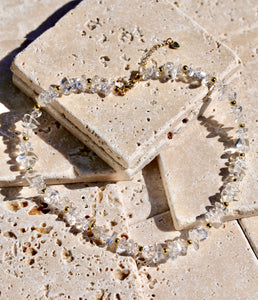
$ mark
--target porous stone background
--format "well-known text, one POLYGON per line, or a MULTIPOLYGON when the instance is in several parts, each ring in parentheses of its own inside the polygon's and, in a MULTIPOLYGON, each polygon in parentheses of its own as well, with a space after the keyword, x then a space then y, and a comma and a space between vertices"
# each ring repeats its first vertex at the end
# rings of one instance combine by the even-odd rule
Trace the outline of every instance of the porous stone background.
MULTIPOLYGON (((37 94, 43 89, 47 89, 50 84, 59 83, 63 76, 72 77, 77 77, 84 73, 88 78, 97 75, 112 80, 130 77, 131 72, 136 71, 145 49, 149 49, 153 44, 172 36, 174 40, 181 41, 181 47, 175 51, 165 47, 152 56, 159 65, 169 61, 175 62, 177 56, 182 64, 194 63, 195 67, 205 65, 207 73, 214 71, 219 74, 221 79, 237 68, 240 62, 236 55, 227 47, 222 44, 218 45, 214 39, 201 27, 179 11, 169 1, 158 1, 142 2, 131 0, 130 5, 126 10, 119 2, 113 0, 99 1, 93 6, 91 2, 87 0, 80 3, 77 9, 70 12, 51 29, 46 32, 15 58, 12 68, 15 83, 19 80, 19 87, 24 90, 30 89, 37 94), (158 13, 153 25, 149 27, 149 22, 152 18, 154 10, 158 13), (72 37, 73 43, 69 42, 72 37)), ((50 113, 55 114, 55 118, 64 125, 112 167, 117 170, 123 170, 130 177, 135 174, 151 161, 170 140, 168 137, 177 132, 184 126, 183 119, 191 120, 202 103, 202 98, 207 92, 207 87, 191 88, 185 82, 171 82, 163 83, 158 80, 151 80, 146 83, 142 82, 123 97, 118 97, 113 94, 101 99, 97 94, 73 94, 59 98, 45 108, 50 113), (69 122, 73 124, 73 128, 69 127, 69 122)))
MULTIPOLYGON (((37 208, 33 191, 22 187, 9 188, 8 177, 12 181, 12 173, 6 169, 9 173, 1 191, 0 206, 0 272, 0 299, 144 299, 258 299, 257 242, 257 217, 228 222, 219 230, 212 229, 210 238, 201 244, 198 253, 191 249, 187 256, 156 266, 145 265, 139 260, 118 256, 113 253, 87 243, 80 233, 76 234, 52 213, 43 207, 37 208)), ((99 222, 109 227, 124 232, 141 244, 147 244, 173 238, 185 234, 175 230, 171 216, 157 161, 155 160, 147 166, 131 181, 108 185, 101 183, 61 185, 54 187, 71 199, 82 212, 89 212, 88 202, 99 206, 99 222), (102 219, 103 209, 107 210, 112 219, 102 219)), ((23 112, 32 105, 11 83, 10 63, 12 59, 27 43, 40 35, 79 1, 25 1, 0 1, 0 20, 1 68, 1 79, 5 78, 1 84, 1 117, 5 114, 10 115, 8 109, 12 108, 12 120, 19 120, 23 112), (19 113, 19 100, 24 108, 19 113)), ((257 2, 239 0, 233 2, 217 1, 212 4, 208 1, 185 1, 171 2, 174 7, 185 13, 217 39, 223 40, 239 55, 250 72, 244 76, 244 87, 240 87, 241 100, 245 98, 246 90, 250 90, 255 100, 255 68, 257 51, 252 41, 256 38, 257 2)), ((249 126, 252 144, 254 148, 254 118, 249 126)), ((248 102, 248 109, 255 115, 255 103, 248 102)), ((2 149, 8 156, 12 151, 5 143, 2 149)), ((53 119, 49 119, 50 130, 57 125, 53 119)), ((254 186, 249 185, 250 193, 255 194, 254 186)), ((1 167, 7 162, 1 158, 1 167)), ((40 155, 44 160, 44 152, 40 155)))

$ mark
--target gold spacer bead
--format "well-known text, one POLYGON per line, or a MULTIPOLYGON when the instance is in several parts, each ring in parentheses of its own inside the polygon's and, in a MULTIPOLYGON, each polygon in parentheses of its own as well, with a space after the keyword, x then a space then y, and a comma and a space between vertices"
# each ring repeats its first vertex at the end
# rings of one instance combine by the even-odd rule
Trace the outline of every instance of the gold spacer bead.
POLYGON ((158 68, 158 71, 160 74, 164 72, 164 67, 162 66, 158 68))
POLYGON ((222 203, 224 207, 228 207, 229 206, 229 202, 225 201, 222 203))
POLYGON ((245 157, 245 153, 244 152, 240 152, 242 153, 239 153, 239 157, 245 157))
POLYGON ((164 254, 168 254, 169 250, 168 251, 168 247, 163 247, 163 249, 162 249, 164 254))
POLYGON ((238 103, 234 100, 232 101, 230 101, 230 105, 233 106, 234 106, 238 103))
POLYGON ((32 167, 29 167, 25 170, 29 171, 32 170, 32 167))
POLYGON ((234 177, 233 179, 232 177, 232 182, 237 182, 238 180, 238 178, 234 177))
POLYGON ((87 78, 86 80, 88 85, 91 85, 92 83, 92 79, 91 78, 87 78))
POLYGON ((142 253, 143 251, 143 246, 138 246, 138 253, 142 253))
POLYGON ((41 105, 37 103, 37 104, 34 105, 34 109, 36 110, 40 110, 41 109, 41 105))
POLYGON ((119 244, 120 240, 121 239, 117 238, 114 240, 114 242, 116 245, 119 244))
POLYGON ((70 210, 70 206, 65 206, 63 211, 66 213, 70 210))
POLYGON ((142 76, 139 72, 135 75, 134 79, 137 81, 141 80, 142 76))
POLYGON ((206 227, 210 229, 214 226, 210 223, 207 223, 206 226, 206 227))
POLYGON ((23 138, 23 141, 29 141, 29 137, 27 136, 23 136, 22 140, 23 138))
POLYGON ((182 71, 185 73, 187 73, 188 69, 189 69, 187 65, 185 65, 182 67, 182 71))
POLYGON ((188 245, 192 245, 193 243, 194 242, 190 239, 187 240, 188 245))
POLYGON ((61 92, 61 88, 60 85, 56 85, 58 86, 55 86, 55 90, 59 93, 61 92))
POLYGON ((239 126, 239 128, 245 128, 245 123, 240 123, 239 126))
POLYGON ((210 80, 211 85, 212 84, 215 84, 217 80, 217 78, 216 77, 212 77, 210 80))
POLYGON ((41 190, 41 194, 45 194, 46 192, 46 188, 42 188, 41 190))
POLYGON ((94 221, 91 225, 90 223, 90 229, 94 228, 96 225, 94 221))

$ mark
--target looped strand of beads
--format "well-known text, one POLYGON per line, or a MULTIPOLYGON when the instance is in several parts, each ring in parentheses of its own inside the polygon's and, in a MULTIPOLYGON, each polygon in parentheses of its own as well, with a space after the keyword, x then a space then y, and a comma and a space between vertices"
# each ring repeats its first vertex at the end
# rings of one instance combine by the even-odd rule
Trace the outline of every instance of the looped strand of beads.
MULTIPOLYGON (((145 67, 151 55, 160 48, 167 45, 173 49, 180 47, 178 43, 169 38, 161 43, 154 45, 146 54, 141 61, 139 69, 135 76, 121 87, 117 88, 114 80, 108 83, 108 80, 97 76, 90 78, 83 76, 80 78, 62 78, 60 85, 55 86, 51 85, 47 91, 42 91, 37 99, 38 103, 34 107, 33 111, 29 114, 25 114, 22 125, 24 129, 22 133, 20 145, 20 150, 17 160, 24 172, 23 174, 31 188, 35 188, 44 202, 55 207, 58 213, 63 215, 65 220, 72 226, 76 226, 78 230, 81 230, 91 240, 99 245, 107 247, 113 247, 118 254, 133 256, 134 258, 143 257, 146 262, 158 263, 187 254, 188 247, 192 247, 196 250, 198 250, 200 242, 204 241, 209 235, 212 228, 219 228, 223 222, 223 218, 229 213, 228 208, 236 196, 239 191, 239 186, 244 177, 247 166, 246 154, 249 149, 247 134, 247 129, 241 106, 237 105, 236 97, 236 93, 228 94, 228 98, 230 110, 235 116, 235 122, 239 125, 236 134, 237 138, 233 146, 225 150, 229 157, 228 176, 225 180, 222 187, 219 200, 205 212, 198 226, 188 230, 186 238, 179 238, 172 240, 168 240, 163 243, 156 243, 152 245, 139 245, 127 237, 114 232, 109 232, 103 227, 97 225, 94 216, 90 217, 86 219, 82 212, 77 209, 70 200, 64 197, 62 198, 58 191, 46 186, 43 176, 33 169, 38 157, 33 153, 30 140, 33 132, 40 125, 37 120, 41 115, 41 108, 47 105, 56 98, 62 95, 67 95, 71 93, 98 93, 106 96, 112 91, 121 97, 139 81, 154 79, 170 78, 174 79, 179 75, 184 75, 199 80, 210 89, 215 87, 217 83, 217 78, 213 75, 208 74, 198 68, 195 69, 191 66, 176 64, 169 62, 160 67, 154 66, 147 69, 145 67)), ((225 84, 219 81, 218 88, 221 92, 217 100, 222 100, 225 84)))

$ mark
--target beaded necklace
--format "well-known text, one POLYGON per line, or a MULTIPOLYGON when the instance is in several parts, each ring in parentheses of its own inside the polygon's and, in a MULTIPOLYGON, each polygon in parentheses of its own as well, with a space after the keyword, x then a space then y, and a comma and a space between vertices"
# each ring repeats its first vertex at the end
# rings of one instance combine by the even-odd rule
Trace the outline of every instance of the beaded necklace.
POLYGON ((147 68, 147 64, 155 51, 162 47, 167 46, 172 49, 176 49, 180 47, 178 43, 170 38, 154 45, 142 58, 137 72, 133 72, 128 80, 109 81, 96 75, 91 79, 84 75, 79 78, 62 78, 60 85, 51 85, 47 90, 43 90, 38 97, 32 112, 24 115, 22 124, 23 128, 19 154, 16 159, 23 171, 23 175, 31 188, 35 188, 40 196, 42 201, 56 208, 70 226, 74 226, 91 242, 103 247, 112 248, 117 254, 131 256, 135 258, 142 257, 148 263, 159 263, 170 259, 174 259, 181 255, 186 255, 188 247, 193 246, 197 251, 200 242, 206 239, 209 235, 212 227, 219 228, 222 224, 222 218, 228 214, 228 207, 239 191, 239 184, 243 179, 247 168, 246 155, 249 149, 247 135, 247 130, 241 106, 236 103, 237 94, 226 90, 226 85, 212 74, 207 73, 198 68, 171 62, 158 67, 156 63, 147 68), (222 185, 219 198, 198 220, 198 226, 188 230, 185 238, 180 237, 173 240, 167 240, 163 243, 156 243, 152 245, 140 245, 130 239, 126 235, 108 231, 105 227, 97 225, 93 216, 85 218, 83 214, 78 213, 70 200, 66 198, 62 198, 58 191, 46 186, 43 176, 33 168, 38 158, 33 152, 32 144, 30 140, 33 132, 40 124, 37 119, 41 116, 41 108, 47 105, 57 98, 72 93, 96 93, 102 97, 106 97, 111 93, 119 96, 123 96, 140 82, 151 80, 159 80, 163 82, 180 79, 197 82, 201 85, 206 86, 209 94, 217 87, 219 102, 227 96, 231 112, 234 116, 238 127, 236 131, 236 138, 233 146, 224 150, 228 157, 228 175, 222 185))

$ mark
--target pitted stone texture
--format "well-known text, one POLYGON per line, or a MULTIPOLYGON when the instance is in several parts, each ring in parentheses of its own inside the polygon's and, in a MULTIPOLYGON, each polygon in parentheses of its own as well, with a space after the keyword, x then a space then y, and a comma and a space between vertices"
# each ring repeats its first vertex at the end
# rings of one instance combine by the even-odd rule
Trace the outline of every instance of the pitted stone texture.
MULTIPOLYGON (((201 242, 200 248, 197 252, 192 248, 188 249, 188 256, 182 256, 173 261, 169 260, 165 263, 155 267, 143 265, 139 262, 139 275, 141 279, 144 299, 225 299, 229 299, 233 297, 237 299, 256 299, 258 295, 257 288, 257 280, 258 272, 256 258, 236 221, 232 221, 225 224, 224 228, 216 230, 212 229, 211 236, 205 241, 201 242)), ((141 244, 150 244, 179 236, 180 232, 174 231, 169 212, 130 227, 130 233, 134 236, 136 241, 141 244)))
MULTIPOLYGON (((37 93, 54 83, 59 83, 63 76, 74 77, 84 74, 91 77, 96 74, 108 78, 129 77, 132 70, 136 70, 140 57, 144 52, 138 50, 149 48, 158 40, 163 40, 171 35, 182 44, 179 50, 162 49, 154 58, 161 64, 167 61, 174 61, 176 56, 180 56, 180 62, 188 64, 193 62, 196 66, 200 66, 207 71, 215 71, 221 78, 237 66, 237 57, 226 47, 222 45, 218 48, 216 42, 204 30, 184 16, 169 3, 153 1, 142 3, 135 0, 128 5, 120 4, 113 0, 99 2, 93 6, 90 1, 84 1, 74 10, 69 13, 51 29, 44 34, 15 59, 13 66, 13 73, 26 85, 37 93), (157 22, 149 27, 149 21, 153 19, 153 11, 157 11, 157 22)), ((123 169, 130 177, 154 158, 165 145, 169 143, 168 133, 172 131, 177 132, 183 125, 180 121, 185 118, 192 119, 201 104, 201 100, 206 92, 206 88, 190 89, 182 82, 164 84, 156 81, 151 81, 149 86, 142 83, 123 97, 119 97, 112 95, 102 99, 96 95, 86 94, 71 95, 57 100, 49 107, 62 114, 62 118, 58 119, 59 123, 66 119, 76 126, 88 139, 76 136, 85 142, 96 153, 115 169, 123 169)))
POLYGON ((239 34, 243 32, 254 28, 258 26, 257 13, 258 5, 256 0, 243 1, 239 0, 233 1, 215 1, 201 0, 193 1, 183 0, 181 1, 174 2, 179 9, 185 13, 195 21, 206 29, 210 34, 214 35, 216 39, 222 40, 224 42, 228 37, 239 34))
POLYGON ((258 225, 258 216, 255 217, 240 219, 239 222, 242 228, 245 233, 248 240, 251 245, 253 250, 256 254, 257 258, 258 256, 258 229, 257 231, 258 225))
POLYGON ((129 225, 135 224, 159 214, 163 213, 169 209, 168 204, 163 185, 159 171, 157 160, 156 159, 142 169, 142 172, 135 176, 133 180, 124 182, 117 182, 118 186, 125 187, 120 189, 124 197, 124 206, 129 225))
MULTIPOLYGON (((123 173, 114 170, 98 157, 76 138, 69 133, 66 129, 51 117, 44 112, 42 116, 39 120, 40 127, 32 137, 31 141, 35 154, 40 158, 35 167, 44 177, 48 184, 76 182, 110 181, 126 179, 123 173)), ((25 113, 30 113, 33 106, 33 103, 12 85, 8 62, 0 64, 0 69, 3 75, 0 80, 0 120, 1 124, 0 131, 0 158, 1 162, 0 175, 0 186, 8 186, 27 185, 26 180, 21 176, 18 163, 15 161, 18 155, 20 138, 22 130, 22 119, 25 113)), ((4 56, 15 47, 15 41, 14 44, 10 43, 4 44, 0 51, 0 56, 4 61, 4 56)))
MULTIPOLYGON (((0 276, 0 294, 2 299, 12 299, 18 297, 36 299, 88 299, 142 299, 136 265, 133 259, 119 256, 109 251, 87 242, 80 233, 76 233, 54 214, 45 210, 34 209, 35 205, 30 197, 34 194, 26 188, 17 196, 18 188, 7 188, 1 191, 6 194, 6 199, 2 199, 0 210, 0 253, 2 270, 0 276)), ((100 188, 95 186, 86 188, 80 185, 55 186, 62 194, 72 200, 77 208, 86 215, 91 211, 97 210, 96 219, 97 223, 117 231, 127 231, 127 225, 124 216, 120 190, 115 184, 100 188)))
MULTIPOLYGON (((230 137, 235 136, 235 132, 237 125, 234 121, 233 114, 230 114, 230 106, 228 100, 219 103, 214 96, 214 99, 205 111, 202 119, 194 121, 187 131, 185 131, 166 149, 159 155, 160 170, 163 180, 175 228, 180 229, 193 226, 196 222, 196 217, 204 213, 206 209, 218 195, 222 182, 225 177, 226 164, 228 160, 222 156, 224 148, 227 144, 230 137)), ((255 93, 256 79, 247 67, 241 71, 242 75, 231 83, 232 89, 238 92, 238 104, 243 106, 243 112, 247 117, 247 123, 250 146, 250 150, 247 155, 248 169, 243 181, 240 186, 240 192, 237 197, 237 201, 232 202, 229 207, 229 214, 224 220, 228 220, 258 215, 256 173, 257 167, 255 149, 256 138, 255 122, 257 113, 254 109, 256 99, 255 93), (242 85, 246 85, 240 89, 237 88, 242 85)))

